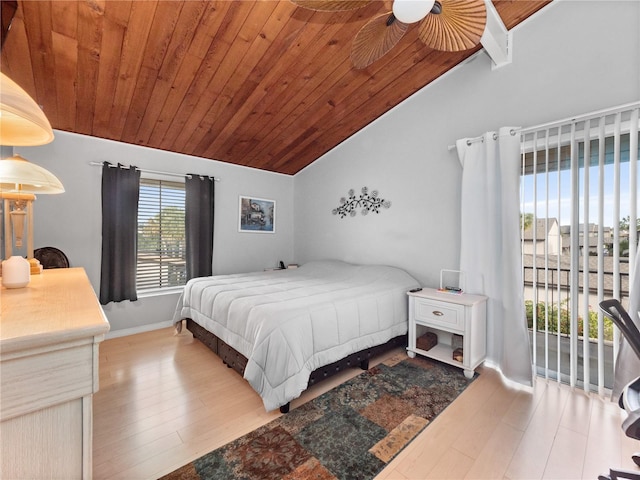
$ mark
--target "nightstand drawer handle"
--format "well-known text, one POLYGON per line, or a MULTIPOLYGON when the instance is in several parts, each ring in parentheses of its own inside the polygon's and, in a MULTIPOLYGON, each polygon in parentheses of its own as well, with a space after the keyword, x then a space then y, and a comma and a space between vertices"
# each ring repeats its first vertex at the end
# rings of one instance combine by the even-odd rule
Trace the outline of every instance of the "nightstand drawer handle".
POLYGON ((431 312, 436 316, 443 316, 444 314, 443 312, 439 311, 436 310, 436 311, 431 312))

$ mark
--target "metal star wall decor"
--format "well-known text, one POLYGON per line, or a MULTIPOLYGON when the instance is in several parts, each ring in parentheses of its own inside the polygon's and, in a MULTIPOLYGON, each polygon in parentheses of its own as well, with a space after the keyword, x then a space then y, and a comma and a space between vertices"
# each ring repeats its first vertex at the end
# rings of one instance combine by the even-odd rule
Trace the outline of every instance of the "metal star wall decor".
POLYGON ((390 208, 391 202, 378 197, 378 190, 374 190, 369 194, 368 188, 366 186, 361 189, 361 194, 356 197, 354 190, 350 189, 348 192, 348 197, 342 197, 340 200, 340 206, 332 210, 333 215, 339 215, 341 219, 348 215, 352 217, 356 216, 358 208, 361 208, 361 215, 367 215, 370 211, 377 214, 380 213, 381 208, 390 208))

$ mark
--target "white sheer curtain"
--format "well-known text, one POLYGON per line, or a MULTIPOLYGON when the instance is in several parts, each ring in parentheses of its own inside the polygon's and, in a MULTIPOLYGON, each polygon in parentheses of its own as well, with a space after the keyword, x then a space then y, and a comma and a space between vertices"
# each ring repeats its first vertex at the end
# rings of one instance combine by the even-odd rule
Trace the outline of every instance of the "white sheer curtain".
MULTIPOLYGON (((622 335, 618 354, 615 365, 615 376, 611 399, 617 401, 625 386, 640 375, 640 360, 622 335)), ((629 302, 628 313, 640 330, 640 249, 639 247, 635 260, 635 265, 630 285, 629 302)))
POLYGON ((498 132, 489 132, 479 138, 458 140, 456 144, 458 155, 463 168, 461 210, 461 243, 460 268, 464 275, 466 292, 487 295, 487 363, 497 367, 507 379, 529 386, 533 383, 533 371, 523 299, 522 262, 519 225, 520 145, 520 134, 512 128, 505 127, 498 132))

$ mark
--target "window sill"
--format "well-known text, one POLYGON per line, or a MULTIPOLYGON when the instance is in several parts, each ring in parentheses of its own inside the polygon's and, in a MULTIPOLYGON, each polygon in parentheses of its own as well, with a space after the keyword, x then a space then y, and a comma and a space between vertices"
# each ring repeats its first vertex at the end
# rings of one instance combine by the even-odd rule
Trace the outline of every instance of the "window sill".
POLYGON ((144 298, 160 296, 168 295, 173 294, 179 294, 183 292, 185 286, 178 286, 174 287, 168 287, 164 288, 152 289, 141 291, 138 292, 138 298, 144 298))

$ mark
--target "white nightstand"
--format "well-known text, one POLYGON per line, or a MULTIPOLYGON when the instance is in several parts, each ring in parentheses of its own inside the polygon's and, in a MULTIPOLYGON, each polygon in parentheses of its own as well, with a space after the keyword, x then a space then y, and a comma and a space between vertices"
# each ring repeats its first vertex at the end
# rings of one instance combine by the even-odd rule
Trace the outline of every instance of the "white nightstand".
POLYGON ((464 373, 467 378, 473 378, 474 369, 483 362, 486 356, 486 297, 481 295, 461 294, 455 294, 440 292, 436 289, 425 288, 418 292, 409 292, 409 314, 408 343, 407 352, 410 357, 415 357, 416 353, 464 369, 464 373), (416 339, 428 332, 432 332, 437 336, 438 344, 428 350, 419 349, 416 345, 416 339), (462 336, 463 357, 462 362, 453 359, 453 338, 455 334, 462 336))

